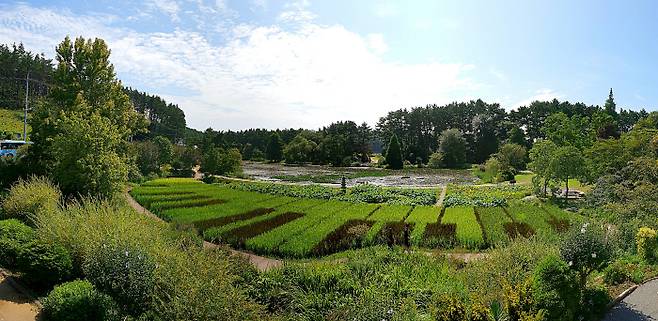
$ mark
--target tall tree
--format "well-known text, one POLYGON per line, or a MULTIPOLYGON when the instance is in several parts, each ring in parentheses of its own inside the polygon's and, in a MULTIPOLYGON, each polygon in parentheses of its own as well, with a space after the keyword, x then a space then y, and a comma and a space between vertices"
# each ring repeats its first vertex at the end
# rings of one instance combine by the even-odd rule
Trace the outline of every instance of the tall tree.
MULTIPOLYGON (((553 178, 550 166, 551 166, 551 160, 555 151, 558 147, 556 144, 549 140, 540 140, 535 142, 532 148, 529 152, 530 163, 527 166, 535 173, 537 178, 541 180, 542 190, 544 196, 547 194, 547 187, 549 183, 553 178)), ((533 184, 535 181, 533 178, 533 184)))
POLYGON ((386 154, 386 161, 388 168, 398 170, 403 168, 403 164, 402 155, 399 142, 397 136, 398 135, 393 134, 390 139, 386 154))
POLYGON ((443 162, 447 168, 456 168, 464 165, 466 156, 466 141, 461 132, 457 129, 453 128, 451 129, 447 129, 442 132, 439 141, 439 150, 443 157, 443 162))
POLYGON ((126 178, 122 170, 108 176, 99 169, 109 170, 119 164, 127 165, 128 139, 137 132, 145 129, 148 121, 135 111, 127 95, 123 92, 121 83, 116 78, 113 67, 109 61, 110 52, 103 39, 87 40, 81 37, 72 42, 68 37, 57 47, 57 68, 52 79, 54 84, 45 102, 36 108, 31 120, 33 147, 30 151, 32 160, 46 173, 53 173, 55 180, 59 181, 65 192, 86 194, 90 193, 109 198, 126 178), (74 123, 90 131, 87 135, 95 134, 94 126, 99 126, 98 137, 88 137, 89 146, 69 143, 82 133, 71 128, 74 123), (83 172, 89 170, 85 166, 90 158, 94 158, 94 165, 98 170, 91 172, 83 172), (80 180, 75 183, 65 178, 65 175, 77 176, 80 180), (108 143, 90 142, 94 140, 107 139, 108 143), (84 171, 76 173, 72 171, 84 171))
POLYGON ((270 136, 266 151, 266 156, 269 161, 274 162, 280 162, 283 158, 282 144, 283 145, 281 138, 277 132, 273 132, 270 136))
POLYGON ((605 103, 604 107, 604 111, 609 115, 614 117, 613 118, 617 119, 618 115, 616 109, 616 104, 614 100, 613 91, 611 87, 609 94, 609 96, 605 103))
POLYGON ((568 198, 569 186, 569 179, 584 177, 586 168, 585 165, 585 161, 582 152, 577 148, 573 146, 563 146, 565 147, 560 147, 555 150, 551 158, 549 167, 550 175, 564 182, 566 187, 565 192, 568 198))

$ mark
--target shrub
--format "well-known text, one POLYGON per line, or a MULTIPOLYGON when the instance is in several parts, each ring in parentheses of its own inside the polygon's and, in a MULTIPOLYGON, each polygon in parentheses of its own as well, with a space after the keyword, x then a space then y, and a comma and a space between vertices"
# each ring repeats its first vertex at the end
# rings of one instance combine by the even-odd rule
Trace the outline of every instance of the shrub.
POLYGON ((436 169, 444 167, 443 166, 443 154, 439 152, 434 152, 436 153, 431 154, 430 159, 429 157, 428 167, 436 169))
POLYGON ((614 263, 605 268, 603 272, 603 279, 606 284, 611 285, 617 285, 623 283, 629 279, 629 274, 626 269, 627 267, 621 262, 614 262, 614 263))
POLYGON ((73 265, 71 256, 65 248, 56 243, 50 243, 37 239, 26 244, 19 253, 17 261, 17 268, 23 275, 23 279, 28 283, 36 287, 46 288, 65 281, 70 278, 73 270, 73 265))
POLYGON ((476 303, 471 305, 469 315, 469 320, 472 321, 487 321, 491 320, 491 310, 487 307, 484 305, 480 303, 476 303))
POLYGON ((538 264, 534 271, 532 279, 532 296, 534 303, 538 309, 546 311, 546 320, 562 320, 567 321, 574 320, 580 300, 580 290, 578 287, 576 277, 567 264, 555 256, 548 256, 538 264))
POLYGON ((44 320, 63 321, 75 321, 79 320, 96 321, 112 320, 116 315, 116 307, 110 297, 104 294, 97 292, 93 285, 87 281, 77 280, 59 285, 54 288, 43 302, 43 314, 44 320))
POLYGON ((603 287, 598 287, 594 288, 587 288, 583 291, 582 296, 582 302, 580 308, 580 320, 598 320, 602 319, 603 315, 607 310, 607 305, 611 302, 611 298, 607 290, 603 287))
POLYGON ((57 207, 62 196, 60 191, 51 181, 46 178, 40 177, 32 177, 26 180, 21 179, 10 188, 9 193, 2 203, 5 218, 15 218, 30 224, 34 215, 39 211, 43 209, 51 209, 57 207))
POLYGON ((650 228, 646 227, 641 227, 636 235, 637 250, 640 257, 646 261, 652 261, 655 257, 655 252, 658 245, 658 240, 656 231, 650 228))
POLYGON ((140 250, 128 246, 116 245, 103 245, 94 249, 83 265, 83 270, 88 280, 100 290, 112 296, 120 306, 131 315, 137 316, 150 308, 152 293, 154 289, 154 272, 155 266, 150 257, 140 250))
POLYGON ((458 321, 467 320, 467 314, 465 306, 461 299, 453 295, 449 295, 445 294, 438 297, 430 308, 435 320, 442 321, 458 321))
POLYGON ((0 267, 11 268, 15 267, 16 260, 21 249, 24 245, 34 239, 35 234, 32 228, 15 219, 10 219, 8 220, 0 221, 0 267))
POLYGON ((605 267, 611 257, 612 253, 610 245, 605 240, 603 231, 600 228, 589 223, 585 223, 579 228, 573 228, 566 236, 560 247, 560 253, 563 260, 574 270, 578 272, 581 289, 585 288, 587 276, 594 270, 599 270, 605 267))

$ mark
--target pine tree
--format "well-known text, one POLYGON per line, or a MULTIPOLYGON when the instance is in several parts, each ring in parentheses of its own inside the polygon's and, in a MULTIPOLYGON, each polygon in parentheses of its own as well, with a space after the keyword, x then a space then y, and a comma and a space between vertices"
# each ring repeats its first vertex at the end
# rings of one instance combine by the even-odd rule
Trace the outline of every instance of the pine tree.
POLYGON ((266 150, 266 156, 269 161, 274 162, 280 162, 283 157, 282 146, 283 144, 280 137, 278 133, 275 132, 271 134, 266 150))
POLYGON ((613 90, 611 87, 610 91, 609 96, 605 103, 604 109, 606 113, 612 116, 616 119, 617 118, 616 105, 613 95, 613 90))
POLYGON ((388 168, 393 169, 403 169, 403 163, 400 145, 397 137, 394 133, 390 140, 387 150, 386 157, 386 161, 388 168))

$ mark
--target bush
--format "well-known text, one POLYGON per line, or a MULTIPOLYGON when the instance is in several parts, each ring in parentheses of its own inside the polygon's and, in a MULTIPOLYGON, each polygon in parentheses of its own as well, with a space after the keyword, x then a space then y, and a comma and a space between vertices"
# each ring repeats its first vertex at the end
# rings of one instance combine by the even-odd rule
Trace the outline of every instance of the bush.
POLYGON ((587 288, 583 291, 582 296, 582 301, 580 309, 580 320, 600 320, 603 316, 607 310, 607 305, 611 302, 611 298, 607 290, 603 287, 597 287, 595 288, 587 288))
POLYGON ((116 316, 116 306, 109 296, 101 293, 97 292, 93 285, 87 281, 77 280, 59 285, 54 288, 43 302, 43 314, 44 320, 63 321, 75 321, 79 320, 96 321, 113 320, 116 316))
POLYGON ((103 245, 98 248, 94 249, 84 264, 83 270, 88 280, 100 290, 112 296, 125 311, 134 316, 138 316, 150 308, 152 293, 154 289, 154 273, 155 265, 145 252, 127 246, 113 245, 103 245))
POLYGON ((444 294, 438 297, 430 308, 435 320, 442 321, 458 321, 467 320, 467 314, 466 309, 464 304, 457 296, 444 294))
POLYGON ((544 310, 546 314, 546 320, 562 320, 567 321, 574 320, 580 300, 580 290, 578 287, 576 277, 567 264, 555 256, 549 256, 540 262, 533 272, 532 281, 532 296, 534 303, 539 310, 544 310))
POLYGON ((443 154, 439 152, 434 152, 436 153, 431 154, 430 159, 429 157, 428 167, 436 169, 444 167, 443 166, 443 154))
POLYGON ((11 268, 15 267, 15 264, 20 251, 23 246, 34 239, 35 234, 32 228, 15 219, 0 221, 0 267, 11 268))
POLYGON ((26 244, 19 253, 17 261, 17 269, 22 273, 23 279, 29 284, 41 288, 47 288, 67 280, 71 277, 73 269, 73 265, 71 256, 65 248, 56 243, 49 243, 37 239, 26 244))
POLYGON ((614 263, 605 268, 603 272, 603 279, 606 284, 611 285, 616 285, 621 284, 625 282, 629 279, 629 274, 626 269, 627 267, 621 262, 614 262, 614 263))
POLYGON ((639 256, 644 260, 649 262, 655 259, 655 252, 658 245, 658 240, 656 231, 650 228, 646 227, 641 227, 636 235, 636 239, 637 249, 639 256))
POLYGON ((610 259, 612 254, 611 247, 606 241, 603 232, 600 227, 595 226, 585 222, 580 228, 576 227, 569 232, 560 246, 560 253, 563 260, 574 270, 578 272, 580 280, 579 281, 582 290, 585 288, 587 276, 594 270, 599 270, 605 267, 610 259))
POLYGON ((9 193, 3 201, 2 205, 4 213, 4 217, 9 218, 15 218, 30 224, 34 215, 39 211, 43 209, 51 209, 57 207, 62 196, 60 191, 49 179, 42 177, 32 177, 26 180, 20 179, 10 188, 9 193))

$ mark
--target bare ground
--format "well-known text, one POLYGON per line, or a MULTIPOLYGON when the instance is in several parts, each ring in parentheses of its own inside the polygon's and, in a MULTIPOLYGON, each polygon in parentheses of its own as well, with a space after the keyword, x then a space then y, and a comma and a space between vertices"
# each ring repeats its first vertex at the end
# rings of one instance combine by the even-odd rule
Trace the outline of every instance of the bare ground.
POLYGON ((29 297, 21 291, 17 289, 14 282, 10 279, 11 277, 0 271, 0 321, 33 321, 41 319, 38 317, 40 309, 33 299, 29 297))

